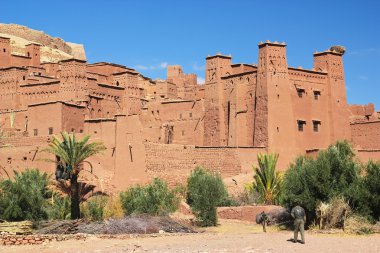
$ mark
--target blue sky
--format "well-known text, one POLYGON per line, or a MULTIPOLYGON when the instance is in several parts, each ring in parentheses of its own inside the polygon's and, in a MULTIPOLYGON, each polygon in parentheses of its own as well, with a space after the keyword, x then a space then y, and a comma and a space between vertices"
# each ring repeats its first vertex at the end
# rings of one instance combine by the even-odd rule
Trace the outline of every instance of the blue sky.
POLYGON ((25 1, 1 0, 0 22, 21 24, 45 32, 50 35, 62 38, 66 41, 84 44, 87 56, 89 62, 106 61, 133 67, 145 75, 154 78, 166 78, 166 64, 181 64, 187 73, 197 73, 202 79, 204 75, 205 56, 219 52, 233 55, 233 63, 256 63, 258 51, 257 44, 261 41, 269 40, 287 43, 288 66, 311 68, 313 60, 312 55, 315 50, 322 51, 333 45, 343 45, 347 49, 344 60, 348 102, 359 104, 374 102, 380 110, 380 29, 380 1, 373 0, 351 1, 315 1, 275 0, 269 1, 229 0, 194 0, 190 1, 170 0, 120 1, 115 0, 61 1, 25 1))

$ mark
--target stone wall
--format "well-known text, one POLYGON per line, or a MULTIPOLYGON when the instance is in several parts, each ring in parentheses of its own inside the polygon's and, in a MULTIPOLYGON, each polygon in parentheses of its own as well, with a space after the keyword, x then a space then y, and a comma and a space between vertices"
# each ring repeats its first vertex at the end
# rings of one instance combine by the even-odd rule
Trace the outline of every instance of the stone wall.
POLYGON ((171 145, 147 143, 145 144, 146 154, 146 163, 147 173, 153 176, 160 177, 168 181, 170 185, 175 185, 176 183, 185 182, 191 171, 198 166, 201 166, 208 169, 220 172, 223 178, 230 177, 241 174, 247 161, 244 161, 247 156, 247 152, 252 154, 248 156, 253 160, 256 159, 257 153, 263 150, 259 148, 210 147, 200 147, 189 145, 185 145, 169 144, 171 145))
POLYGON ((284 208, 280 206, 270 205, 260 205, 256 206, 250 206, 228 207, 219 207, 217 210, 218 218, 223 219, 231 219, 245 221, 255 222, 256 218, 256 215, 261 213, 262 212, 268 213, 281 211, 285 209, 284 208))
POLYGON ((6 233, 0 235, 0 245, 26 245, 45 244, 52 241, 63 241, 71 239, 82 240, 86 240, 86 235, 82 234, 59 235, 55 234, 49 235, 20 235, 6 234, 6 233))

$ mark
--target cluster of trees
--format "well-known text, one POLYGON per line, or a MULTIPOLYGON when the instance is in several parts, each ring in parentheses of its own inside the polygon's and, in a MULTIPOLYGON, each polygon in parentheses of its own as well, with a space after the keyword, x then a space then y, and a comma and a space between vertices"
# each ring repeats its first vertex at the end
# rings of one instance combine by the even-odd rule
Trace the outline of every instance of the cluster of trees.
POLYGON ((358 160, 352 147, 347 141, 338 141, 337 143, 328 147, 328 149, 321 151, 315 159, 305 156, 299 156, 283 175, 275 170, 278 155, 258 155, 258 162, 259 166, 256 170, 252 187, 255 191, 259 193, 261 201, 267 204, 280 204, 290 208, 296 203, 300 203, 306 210, 309 218, 309 222, 313 222, 316 217, 316 208, 321 202, 330 203, 335 199, 342 198, 348 203, 354 212, 367 218, 371 221, 377 221, 380 217, 380 163, 371 161, 364 164, 358 160))

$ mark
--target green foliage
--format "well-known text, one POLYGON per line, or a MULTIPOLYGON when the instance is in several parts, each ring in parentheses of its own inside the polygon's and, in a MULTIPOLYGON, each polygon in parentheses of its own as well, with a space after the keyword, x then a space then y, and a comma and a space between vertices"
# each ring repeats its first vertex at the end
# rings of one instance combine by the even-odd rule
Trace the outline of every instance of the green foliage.
POLYGON ((174 212, 178 207, 179 201, 179 197, 176 195, 174 190, 170 190, 165 182, 159 178, 155 178, 152 183, 146 186, 138 185, 120 193, 120 198, 123 209, 126 215, 133 214, 142 214, 144 213, 154 215, 165 215, 174 212))
POLYGON ((355 160, 353 149, 347 141, 338 141, 335 145, 331 145, 328 149, 320 152, 316 159, 301 156, 297 158, 294 164, 290 165, 289 169, 285 174, 282 191, 281 201, 283 205, 290 207, 299 202, 306 210, 310 219, 313 220, 315 216, 315 209, 319 202, 328 202, 331 198, 342 196, 350 202, 351 198, 350 194, 352 187, 358 184, 360 167, 355 160))
POLYGON ((65 165, 69 165, 72 170, 72 174, 78 174, 80 169, 79 166, 88 158, 92 156, 100 153, 106 149, 106 148, 102 142, 95 142, 89 143, 90 135, 87 135, 80 140, 77 140, 74 133, 70 134, 66 132, 61 132, 62 141, 58 138, 55 135, 53 139, 49 144, 49 147, 45 151, 58 156, 65 165))
POLYGON ((46 210, 47 199, 50 197, 50 193, 47 187, 48 186, 49 178, 46 173, 42 173, 36 169, 28 169, 20 173, 15 171, 14 180, 9 179, 5 180, 0 183, 0 219, 11 221, 15 221, 28 220, 37 221, 48 217, 46 210))
POLYGON ((229 199, 227 190, 219 174, 212 172, 206 170, 198 166, 191 174, 187 181, 187 190, 188 188, 187 199, 188 203, 191 207, 193 212, 196 216, 201 226, 213 226, 217 225, 217 217, 216 208, 222 205, 229 199))
POLYGON ((259 194, 260 198, 260 201, 266 204, 277 204, 282 182, 282 178, 280 173, 276 171, 276 166, 279 154, 258 154, 257 157, 259 167, 255 169, 255 174, 254 178, 253 187, 259 194))
POLYGON ((55 196, 53 197, 52 197, 47 208, 48 218, 51 220, 59 220, 70 219, 70 198, 67 197, 55 196))
POLYGON ((87 158, 100 153, 106 149, 106 148, 102 142, 95 142, 89 143, 90 135, 85 136, 81 140, 77 140, 74 133, 70 134, 66 132, 61 132, 62 141, 58 138, 54 136, 53 140, 50 142, 48 147, 45 151, 54 155, 60 158, 60 162, 63 166, 66 174, 71 174, 70 183, 71 209, 71 218, 76 219, 80 218, 80 205, 79 192, 78 175, 82 167, 79 165, 83 165, 87 158))
POLYGON ((369 161, 364 167, 364 176, 360 178, 360 180, 353 185, 349 193, 351 197, 351 203, 355 211, 368 218, 372 220, 380 220, 380 162, 369 161))
POLYGON ((83 204, 82 209, 83 217, 93 221, 100 221, 104 219, 105 213, 105 205, 106 207, 108 201, 108 197, 107 196, 97 195, 99 196, 94 196, 88 199, 88 201, 83 204))

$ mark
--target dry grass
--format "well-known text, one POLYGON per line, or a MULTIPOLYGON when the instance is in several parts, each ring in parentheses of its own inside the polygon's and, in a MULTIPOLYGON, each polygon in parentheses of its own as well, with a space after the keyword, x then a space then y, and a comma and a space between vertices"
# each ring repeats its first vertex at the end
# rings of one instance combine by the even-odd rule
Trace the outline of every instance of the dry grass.
POLYGON ((317 213, 317 217, 319 228, 321 229, 344 228, 346 219, 351 212, 351 208, 345 200, 344 198, 333 198, 330 203, 320 203, 316 211, 317 213))
POLYGON ((105 219, 112 218, 120 218, 124 217, 124 213, 121 204, 120 199, 118 195, 114 195, 116 196, 110 196, 108 199, 107 203, 104 208, 104 217, 105 219))
POLYGON ((344 231, 347 233, 354 234, 369 234, 374 233, 374 225, 373 225, 364 217, 357 215, 353 215, 349 217, 348 217, 345 223, 344 231))

